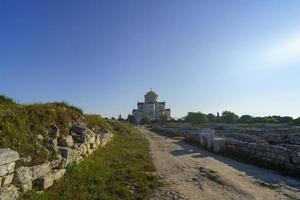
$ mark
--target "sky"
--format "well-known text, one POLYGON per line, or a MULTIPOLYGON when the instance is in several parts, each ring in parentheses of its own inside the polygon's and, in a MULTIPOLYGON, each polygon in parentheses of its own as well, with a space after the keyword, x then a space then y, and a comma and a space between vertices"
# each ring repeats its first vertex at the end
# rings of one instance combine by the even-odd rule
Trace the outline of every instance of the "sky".
POLYGON ((28 1, 1 0, 0 5, 0 93, 8 96, 20 103, 36 103, 54 101, 64 101, 81 108, 88 113, 96 113, 106 117, 127 116, 136 106, 137 101, 143 101, 145 93, 152 88, 158 93, 161 101, 166 101, 166 105, 171 108, 171 116, 180 118, 190 111, 200 111, 204 113, 214 113, 229 110, 241 115, 248 114, 255 116, 278 115, 300 117, 300 1, 284 0, 227 0, 171 0, 63 0, 28 1))

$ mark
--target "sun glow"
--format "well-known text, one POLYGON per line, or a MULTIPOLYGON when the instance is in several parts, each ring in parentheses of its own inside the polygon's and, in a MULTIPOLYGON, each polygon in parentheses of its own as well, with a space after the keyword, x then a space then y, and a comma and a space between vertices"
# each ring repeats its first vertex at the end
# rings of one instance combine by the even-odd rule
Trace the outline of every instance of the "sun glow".
POLYGON ((267 67, 273 67, 271 68, 278 67, 285 67, 297 64, 300 64, 300 33, 296 34, 298 35, 293 35, 285 39, 278 42, 277 43, 266 50, 263 56, 264 56, 265 63, 267 67))

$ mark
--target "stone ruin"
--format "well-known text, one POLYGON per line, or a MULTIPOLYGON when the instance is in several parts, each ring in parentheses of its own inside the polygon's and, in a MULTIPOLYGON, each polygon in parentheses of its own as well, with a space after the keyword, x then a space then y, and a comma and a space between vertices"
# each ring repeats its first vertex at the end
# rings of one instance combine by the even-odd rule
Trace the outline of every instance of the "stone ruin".
POLYGON ((265 130, 260 131, 255 130, 253 134, 237 133, 232 130, 234 129, 229 129, 225 131, 216 131, 210 128, 206 128, 201 131, 197 131, 192 129, 186 129, 172 128, 164 126, 153 126, 152 129, 155 132, 159 132, 160 134, 172 136, 181 136, 190 141, 211 151, 218 153, 223 153, 230 155, 242 157, 250 159, 256 163, 258 162, 266 166, 271 166, 281 170, 283 170, 289 174, 300 177, 300 133, 282 133, 277 129, 273 131, 264 132, 265 130))
POLYGON ((0 149, 0 200, 16 200, 23 193, 32 190, 33 187, 39 190, 43 190, 51 186, 62 177, 63 177, 66 172, 66 167, 73 163, 77 164, 100 147, 102 147, 108 143, 112 139, 113 135, 110 131, 103 133, 99 132, 95 132, 87 128, 86 125, 73 125, 70 129, 70 134, 66 135, 61 135, 58 127, 52 126, 49 138, 43 138, 40 134, 39 138, 43 140, 45 145, 51 150, 54 150, 57 154, 56 159, 42 164, 28 167, 26 166, 20 166, 15 169, 16 163, 20 158, 18 152, 12 150, 7 148, 5 149, 0 149))

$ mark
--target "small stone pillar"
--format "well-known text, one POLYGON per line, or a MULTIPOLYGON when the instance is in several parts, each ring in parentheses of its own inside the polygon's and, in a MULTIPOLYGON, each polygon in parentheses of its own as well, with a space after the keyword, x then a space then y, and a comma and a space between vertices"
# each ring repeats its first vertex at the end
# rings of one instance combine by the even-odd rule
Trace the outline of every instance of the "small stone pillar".
POLYGON ((205 147, 209 149, 211 149, 213 146, 213 140, 215 136, 215 130, 210 128, 206 128, 202 130, 199 135, 200 139, 200 144, 205 147))

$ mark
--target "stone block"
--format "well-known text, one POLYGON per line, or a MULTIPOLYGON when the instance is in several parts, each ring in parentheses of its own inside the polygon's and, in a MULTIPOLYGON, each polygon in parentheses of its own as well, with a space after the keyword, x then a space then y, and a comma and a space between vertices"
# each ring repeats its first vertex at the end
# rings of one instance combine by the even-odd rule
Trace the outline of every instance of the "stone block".
POLYGON ((54 177, 52 173, 48 173, 50 174, 47 174, 39 178, 34 182, 34 186, 38 188, 39 190, 43 190, 48 188, 52 186, 54 182, 54 177))
POLYGON ((17 185, 22 185, 32 181, 33 177, 32 170, 31 171, 30 167, 21 167, 17 169, 16 169, 14 174, 15 174, 14 178, 13 179, 13 183, 17 185))
POLYGON ((57 168, 61 162, 62 160, 62 156, 59 154, 58 154, 56 159, 52 161, 51 162, 51 168, 57 168))
POLYGON ((0 199, 3 200, 17 200, 19 196, 19 194, 17 189, 14 185, 10 185, 5 187, 0 188, 0 199))
POLYGON ((15 164, 15 162, 14 162, 7 164, 7 169, 8 173, 10 173, 14 172, 15 164))
POLYGON ((51 171, 52 167, 50 162, 44 164, 38 165, 31 167, 30 168, 32 172, 32 175, 33 179, 31 180, 35 180, 40 177, 44 175, 49 173, 51 171))
POLYGON ((57 146, 57 139, 49 138, 45 138, 44 141, 45 146, 50 150, 53 151, 57 151, 58 147, 57 146))
POLYGON ((9 185, 11 182, 12 184, 12 181, 14 176, 13 172, 12 174, 9 174, 3 177, 2 178, 2 184, 0 185, 4 186, 9 185))
POLYGON ((74 161, 76 160, 76 159, 79 155, 79 151, 77 150, 66 147, 60 147, 59 149, 63 158, 65 158, 66 162, 66 165, 68 165, 74 161))
POLYGON ((8 165, 4 165, 0 166, 0 176, 5 176, 7 173, 8 175, 7 166, 8 165))
POLYGON ((225 150, 225 139, 223 138, 214 138, 213 141, 213 146, 214 152, 221 152, 225 150))
POLYGON ((73 137, 70 135, 66 136, 62 136, 58 138, 58 145, 64 147, 70 147, 74 146, 74 144, 73 137))
POLYGON ((19 156, 18 152, 12 150, 8 148, 4 148, 6 149, 0 149, 0 166, 8 163, 14 162, 18 160, 19 160, 19 156))
POLYGON ((63 177, 65 175, 66 171, 66 169, 61 169, 59 170, 54 170, 53 173, 54 180, 56 181, 63 177))
POLYGON ((87 138, 88 139, 86 135, 84 135, 72 134, 73 140, 77 143, 83 143, 87 142, 87 138))
POLYGON ((20 186, 22 192, 25 193, 32 190, 32 182, 28 182, 26 183, 22 183, 20 186))
POLYGON ((55 125, 53 125, 49 128, 51 128, 50 135, 51 138, 53 139, 57 139, 59 136, 60 131, 58 127, 55 125))
POLYGON ((2 186, 2 179, 4 178, 0 177, 0 189, 2 186))
POLYGON ((81 135, 85 135, 87 132, 87 127, 83 125, 73 125, 71 128, 71 130, 77 134, 81 135))

